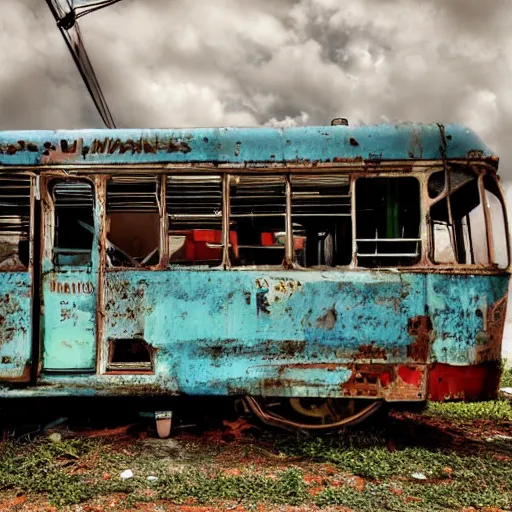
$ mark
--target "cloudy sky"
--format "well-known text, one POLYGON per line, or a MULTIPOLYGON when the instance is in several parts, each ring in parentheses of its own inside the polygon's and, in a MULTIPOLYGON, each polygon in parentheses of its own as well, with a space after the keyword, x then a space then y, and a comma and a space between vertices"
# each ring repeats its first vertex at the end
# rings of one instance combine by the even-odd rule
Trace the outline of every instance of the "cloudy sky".
MULTIPOLYGON (((118 127, 170 127, 279 124, 328 124, 333 116, 347 116, 352 124, 390 121, 461 122, 475 128, 504 159, 512 162, 512 146, 507 139, 512 117, 512 92, 510 80, 512 2, 505 0, 297 0, 126 0, 79 20, 87 47, 118 127)), ((96 113, 51 16, 44 0, 2 0, 2 16, 0 20, 0 87, 1 129, 101 127, 101 121, 96 113)))
MULTIPOLYGON (((402 121, 433 122, 459 122, 474 128, 501 157, 501 174, 512 183, 512 85, 511 81, 512 41, 512 0, 126 0, 79 20, 86 46, 118 127, 169 127, 328 124, 333 117, 346 116, 351 124, 402 121)), ((101 121, 90 100, 44 0, 1 0, 0 37, 0 129, 29 129, 102 127, 101 121)), ((512 186, 506 188, 512 202, 512 186)))

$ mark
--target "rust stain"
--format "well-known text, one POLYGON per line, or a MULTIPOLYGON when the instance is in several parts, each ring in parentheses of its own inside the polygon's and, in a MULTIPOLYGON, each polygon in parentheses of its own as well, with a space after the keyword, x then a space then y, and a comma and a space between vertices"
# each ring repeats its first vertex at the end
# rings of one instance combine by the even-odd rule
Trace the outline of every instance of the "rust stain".
POLYGON ((414 401, 426 399, 426 365, 412 365, 402 366, 379 364, 355 364, 351 366, 352 372, 351 378, 340 386, 340 396, 351 397, 364 397, 381 398, 391 401, 397 400, 414 401))
MULTIPOLYGON (((142 138, 137 140, 132 139, 122 140, 118 138, 113 138, 97 139, 93 140, 90 146, 85 146, 81 137, 72 141, 62 140, 56 145, 49 142, 43 144, 43 150, 41 162, 47 164, 56 161, 76 160, 80 156, 85 159, 87 155, 102 154, 123 154, 127 153, 134 154, 155 154, 159 151, 165 151, 168 153, 182 153, 187 154, 193 150, 188 142, 172 138, 159 140, 157 139, 146 139, 142 138)), ((20 141, 16 144, 10 144, 6 146, 0 146, 0 154, 6 154, 13 155, 21 151, 29 151, 36 152, 40 150, 39 146, 34 143, 24 141, 20 141)))
POLYGON ((26 363, 21 374, 17 376, 2 376, 2 381, 6 383, 25 383, 30 381, 31 371, 31 365, 28 363, 26 363))
POLYGON ((413 343, 407 346, 407 357, 417 362, 426 362, 428 358, 430 345, 430 337, 432 330, 432 323, 429 315, 420 315, 410 318, 408 321, 408 332, 414 339, 413 343))
POLYGON ((281 354, 283 354, 290 357, 294 357, 299 354, 303 353, 306 347, 306 341, 292 340, 286 340, 281 343, 281 354))
POLYGON ((495 353, 491 354, 493 360, 499 360, 500 356, 501 342, 503 338, 507 305, 507 294, 491 306, 488 307, 487 316, 487 341, 490 347, 494 348, 495 353))
POLYGON ((44 165, 53 161, 59 161, 74 160, 82 153, 83 139, 78 139, 69 144, 67 140, 61 140, 57 146, 52 145, 49 141, 43 144, 44 149, 41 160, 44 165))
POLYGON ((301 370, 316 369, 320 369, 328 371, 334 371, 339 368, 343 368, 347 366, 342 364, 336 363, 294 363, 290 364, 282 365, 278 371, 283 372, 288 369, 297 369, 301 370))
POLYGON ((373 342, 369 344, 364 344, 359 346, 358 351, 354 356, 355 359, 376 359, 387 360, 387 353, 385 348, 379 347, 373 342))
POLYGON ((352 372, 351 377, 345 382, 340 385, 340 395, 348 397, 378 397, 382 391, 382 389, 387 387, 391 381, 393 374, 393 367, 389 365, 373 364, 356 364, 352 365, 348 365, 352 372))

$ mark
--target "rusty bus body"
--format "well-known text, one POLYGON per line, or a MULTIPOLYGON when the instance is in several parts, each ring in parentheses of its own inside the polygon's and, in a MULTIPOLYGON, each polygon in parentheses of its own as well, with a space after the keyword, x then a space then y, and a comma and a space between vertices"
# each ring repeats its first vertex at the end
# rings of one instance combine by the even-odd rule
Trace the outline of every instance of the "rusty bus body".
POLYGON ((275 417, 265 409, 265 397, 289 400, 293 417, 317 417, 323 405, 306 406, 306 399, 349 399, 357 404, 457 399, 479 400, 495 396, 498 384, 509 275, 510 246, 504 200, 497 176, 498 159, 473 132, 458 125, 338 126, 279 129, 108 130, 0 132, 0 396, 149 395, 229 395, 250 397, 249 408, 271 423, 275 417))

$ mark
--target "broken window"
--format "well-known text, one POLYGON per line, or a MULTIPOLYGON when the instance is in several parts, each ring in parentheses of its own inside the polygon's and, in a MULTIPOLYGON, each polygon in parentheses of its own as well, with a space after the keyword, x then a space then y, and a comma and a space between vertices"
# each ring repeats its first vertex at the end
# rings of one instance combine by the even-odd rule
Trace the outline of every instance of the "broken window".
POLYGON ((126 371, 130 372, 143 371, 152 371, 152 347, 143 339, 136 338, 134 339, 118 339, 110 340, 108 371, 126 371))
POLYGON ((155 176, 114 176, 107 182, 107 240, 106 244, 107 262, 110 266, 135 267, 159 264, 160 222, 159 193, 158 181, 155 176))
POLYGON ((508 245, 508 238, 507 227, 505 221, 505 209, 502 195, 495 178, 487 174, 483 179, 485 191, 485 195, 490 212, 491 229, 492 233, 492 239, 494 250, 494 263, 500 268, 507 268, 509 264, 508 245))
POLYGON ((2 174, 0 178, 0 203, 1 207, 0 222, 0 270, 24 269, 28 267, 29 261, 29 237, 31 180, 29 176, 2 174))
POLYGON ((356 211, 357 255, 358 265, 368 267, 412 265, 419 261, 421 254, 420 223, 420 187, 417 179, 409 176, 404 178, 358 178, 356 184, 356 211))
POLYGON ((230 176, 230 222, 231 230, 236 232, 231 253, 231 263, 236 266, 251 265, 282 265, 285 254, 285 233, 286 205, 285 178, 281 176, 230 176))
POLYGON ((94 201, 92 184, 84 181, 71 180, 67 181, 55 181, 49 184, 54 205, 54 235, 53 260, 56 265, 86 265, 90 263, 94 233, 94 222, 93 213, 94 201))
POLYGON ((223 254, 222 199, 223 181, 221 175, 204 175, 200 176, 186 175, 172 175, 167 178, 166 200, 169 223, 169 252, 171 265, 198 266, 214 267, 222 263, 223 254))
POLYGON ((448 170, 449 176, 443 171, 434 172, 430 177, 428 184, 429 196, 437 199, 431 206, 429 215, 431 244, 430 257, 436 263, 485 264, 488 260, 486 238, 485 218, 481 203, 477 175, 470 169, 460 167, 448 170), (437 191, 436 195, 431 194, 433 190, 437 191))
POLYGON ((351 209, 350 178, 342 175, 297 175, 291 177, 292 193, 292 214, 294 247, 297 263, 305 267, 326 266, 331 267, 350 264, 352 257, 352 232, 351 209))

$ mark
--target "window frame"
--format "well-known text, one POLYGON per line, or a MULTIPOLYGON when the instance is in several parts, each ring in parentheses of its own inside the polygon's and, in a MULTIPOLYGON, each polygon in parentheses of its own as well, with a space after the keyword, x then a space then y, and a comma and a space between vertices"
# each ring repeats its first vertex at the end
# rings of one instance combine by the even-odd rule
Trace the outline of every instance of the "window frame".
POLYGON ((487 263, 457 263, 454 242, 455 234, 452 227, 448 234, 452 240, 452 251, 455 257, 453 262, 436 262, 434 257, 435 253, 435 243, 433 225, 430 215, 431 207, 446 198, 449 220, 449 224, 453 225, 451 201, 451 194, 446 192, 450 185, 450 172, 453 168, 446 166, 431 169, 425 176, 425 185, 428 189, 429 178, 436 172, 443 171, 449 175, 445 177, 445 184, 442 192, 433 198, 429 198, 428 191, 425 195, 425 213, 427 225, 427 245, 426 258, 429 267, 443 270, 456 269, 481 270, 490 271, 509 272, 511 263, 510 229, 504 195, 495 170, 482 166, 470 165, 466 166, 474 172, 480 201, 479 205, 482 206, 483 219, 485 230, 485 238, 487 259, 487 263), (506 232, 507 259, 508 263, 507 268, 499 267, 494 261, 494 246, 491 213, 486 194, 484 182, 484 177, 491 177, 495 184, 498 195, 494 194, 500 203, 506 232))
POLYGON ((104 209, 102 222, 104 223, 103 229, 104 235, 103 245, 104 244, 103 250, 105 254, 105 266, 107 272, 157 270, 161 269, 166 249, 164 232, 165 224, 161 221, 167 217, 167 212, 165 199, 166 195, 166 174, 161 174, 153 172, 142 172, 136 173, 123 173, 109 174, 105 176, 104 185, 104 197, 103 199, 104 209), (158 249, 159 258, 157 263, 150 265, 142 263, 139 265, 123 266, 115 265, 108 265, 106 252, 107 246, 107 224, 109 217, 109 209, 108 194, 109 182, 113 177, 126 178, 153 178, 155 182, 155 193, 157 210, 160 217, 158 230, 159 234, 158 249))
POLYGON ((96 224, 99 223, 104 224, 105 220, 96 218, 96 209, 101 202, 99 196, 99 192, 96 181, 92 178, 88 176, 80 175, 65 176, 55 173, 50 173, 45 175, 40 185, 44 189, 43 198, 44 208, 42 217, 43 227, 42 231, 43 235, 43 250, 41 256, 43 266, 53 270, 72 270, 82 268, 92 268, 97 257, 95 248, 99 247, 98 230, 101 227, 96 224), (83 264, 78 264, 58 263, 56 259, 55 245, 56 223, 56 207, 53 192, 54 182, 67 182, 65 181, 86 183, 91 187, 93 228, 89 260, 83 264))
MULTIPOLYGON (((410 173, 401 173, 399 174, 395 173, 376 173, 372 175, 366 174, 355 175, 353 181, 353 190, 351 196, 353 211, 352 219, 353 227, 353 264, 355 268, 362 269, 370 271, 392 269, 413 269, 418 267, 422 267, 425 257, 425 249, 426 245, 425 232, 424 228, 425 224, 424 203, 423 199, 425 195, 424 191, 425 183, 421 175, 410 173), (357 233, 357 181, 361 179, 405 179, 403 178, 415 179, 418 184, 418 193, 419 223, 418 228, 419 236, 412 241, 420 244, 417 262, 410 265, 393 265, 369 267, 360 265, 358 257, 358 241, 363 240, 358 238, 357 233)), ((377 239, 381 241, 386 239, 377 239)))
POLYGON ((29 196, 29 200, 28 205, 29 209, 28 214, 28 229, 27 233, 28 251, 28 261, 26 266, 21 261, 21 265, 7 265, 3 267, 0 267, 0 273, 17 272, 32 273, 34 262, 34 217, 35 195, 38 188, 39 177, 30 172, 14 170, 8 170, 2 173, 2 177, 15 179, 18 178, 28 178, 29 196))
MULTIPOLYGON (((327 271, 345 270, 378 271, 435 271, 448 272, 454 269, 467 269, 471 271, 494 272, 510 272, 511 253, 508 218, 506 214, 506 205, 502 188, 497 180, 496 185, 500 193, 497 197, 502 207, 507 235, 507 252, 509 266, 505 269, 493 265, 449 263, 435 263, 431 257, 431 250, 433 246, 430 215, 430 208, 440 197, 430 198, 428 191, 428 181, 431 175, 444 169, 442 162, 433 162, 427 166, 423 166, 417 170, 401 170, 397 167, 369 172, 359 170, 341 171, 336 168, 327 168, 315 173, 313 169, 301 170, 279 169, 263 169, 259 172, 234 169, 187 170, 179 168, 168 170, 147 172, 148 175, 156 175, 160 182, 160 199, 162 215, 160 225, 160 256, 159 263, 150 267, 108 267, 105 271, 134 270, 212 271, 222 270, 245 271, 249 270, 266 271, 276 270, 327 271), (414 178, 418 181, 420 189, 420 221, 421 257, 414 265, 368 267, 359 265, 357 258, 357 242, 356 181, 361 178, 391 178, 398 179, 407 177, 414 178), (334 175, 347 176, 350 181, 350 206, 352 229, 352 257, 349 264, 330 267, 303 267, 296 260, 293 235, 292 188, 292 177, 300 174, 317 175, 334 175), (286 199, 284 257, 281 265, 256 265, 234 266, 230 260, 230 185, 232 177, 241 175, 280 176, 284 178, 286 199), (167 210, 167 180, 169 176, 178 175, 204 176, 206 174, 220 174, 222 181, 222 261, 218 265, 210 267, 191 265, 169 265, 169 218, 167 210)), ((496 171, 483 164, 470 167, 476 169, 480 183, 484 175, 491 175, 496 179, 496 171)), ((106 200, 106 186, 102 198, 106 200)), ((479 185, 484 196, 483 184, 479 185)), ((83 175, 75 177, 85 179, 83 175)), ((59 177, 52 175, 49 179, 59 177)), ((143 170, 138 173, 146 174, 143 170)), ((90 180, 94 187, 95 182, 90 180)), ((488 228, 486 234, 490 235, 488 228)))

